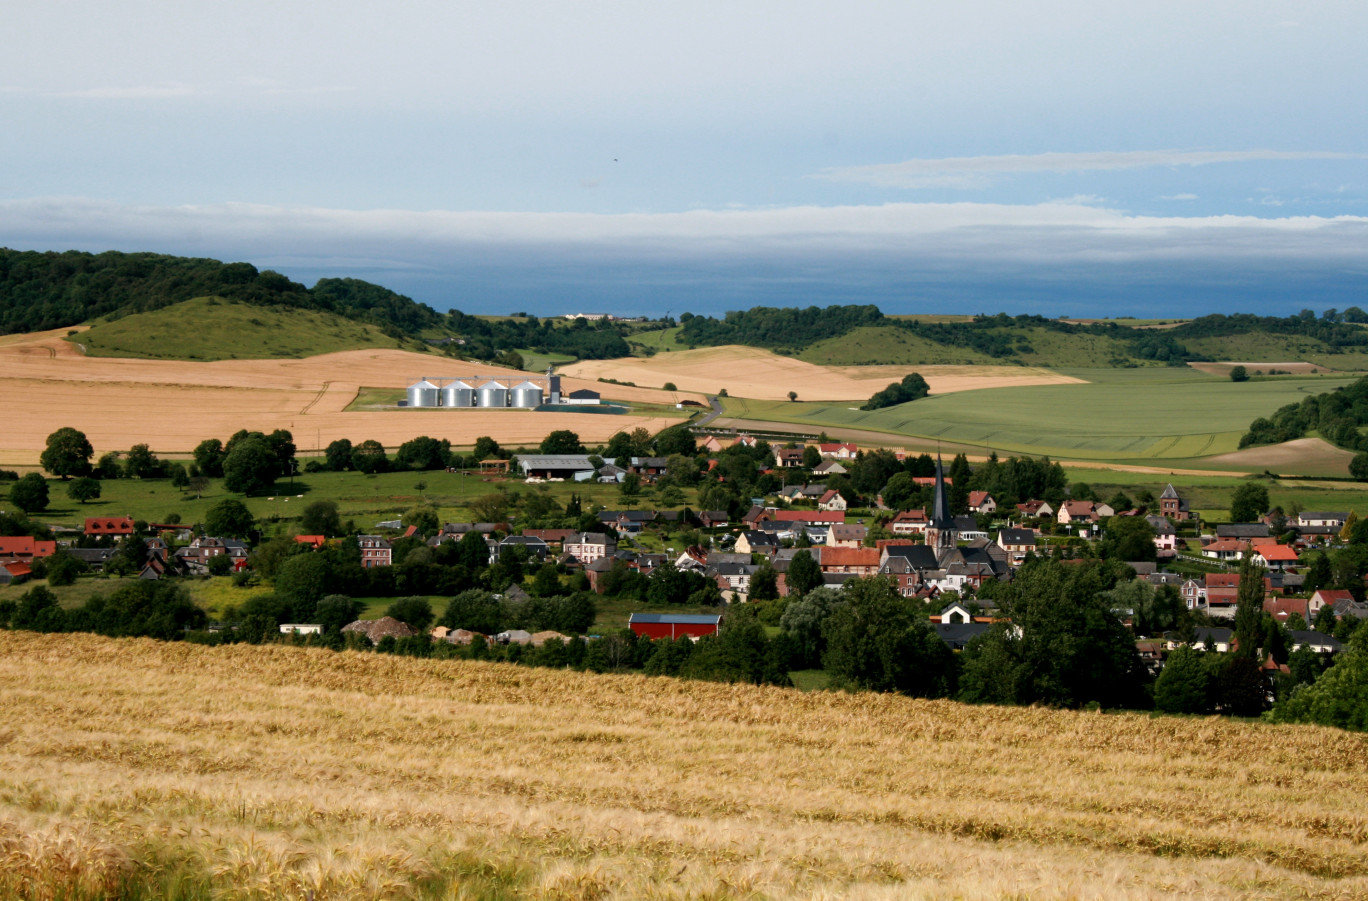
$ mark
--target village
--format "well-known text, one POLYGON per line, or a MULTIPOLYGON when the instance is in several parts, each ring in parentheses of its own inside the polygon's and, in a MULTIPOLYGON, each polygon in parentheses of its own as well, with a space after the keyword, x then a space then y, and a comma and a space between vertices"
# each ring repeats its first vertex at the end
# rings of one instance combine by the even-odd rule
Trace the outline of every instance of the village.
MULTIPOLYGON (((937 636, 955 653, 1009 617, 996 602, 1024 564, 1045 557, 1076 562, 1120 553, 1133 578, 1181 604, 1182 615, 1158 622, 1121 607, 1112 611, 1133 632, 1138 656, 1157 674, 1167 654, 1181 646, 1225 654, 1238 645, 1233 626, 1239 604, 1241 565, 1257 567, 1265 615, 1285 631, 1285 649, 1261 658, 1269 673, 1288 673, 1287 653, 1306 649, 1328 660, 1368 612, 1359 592, 1333 585, 1326 554, 1348 543, 1357 518, 1350 513, 1263 511, 1254 521, 1205 525, 1170 483, 1147 503, 1119 511, 1100 500, 1027 498, 1000 505, 990 490, 957 491, 940 458, 931 475, 912 476, 896 472, 882 491, 864 499, 851 491, 849 473, 866 461, 866 452, 851 442, 776 445, 744 434, 703 436, 694 457, 518 453, 483 466, 511 482, 631 485, 631 492, 673 482, 670 471, 685 465, 704 481, 737 454, 764 455, 753 484, 781 487, 729 509, 658 509, 647 506, 586 511, 573 527, 514 526, 512 521, 446 522, 428 531, 400 520, 379 520, 370 531, 352 536, 359 566, 375 580, 382 570, 412 561, 415 546, 450 555, 459 543, 472 567, 510 567, 516 575, 488 584, 495 597, 515 604, 529 600, 533 574, 544 575, 538 594, 576 591, 642 601, 625 623, 641 639, 717 636, 725 617, 821 589, 839 592, 852 580, 879 577, 922 612, 937 636), (650 605, 645 587, 680 573, 692 577, 689 612, 676 612, 682 597, 650 605), (1141 545, 1111 540, 1121 533, 1140 537, 1141 545), (472 562, 470 539, 479 543, 472 562)), ((137 522, 130 516, 87 517, 81 535, 55 529, 51 541, 22 536, 0 538, 0 586, 44 575, 58 554, 77 562, 81 572, 152 580, 222 576, 255 580, 253 536, 206 534, 202 526, 137 522), (131 568, 128 543, 139 545, 131 568)), ((351 621, 340 631, 368 644, 420 637, 451 644, 528 645, 573 641, 572 633, 507 627, 487 634, 456 624, 407 623, 385 616, 351 621)), ((295 553, 337 549, 346 536, 290 533, 295 553)), ((282 636, 323 636, 322 622, 278 622, 282 636)), ((911 466, 910 454, 879 449, 869 452, 911 466)))

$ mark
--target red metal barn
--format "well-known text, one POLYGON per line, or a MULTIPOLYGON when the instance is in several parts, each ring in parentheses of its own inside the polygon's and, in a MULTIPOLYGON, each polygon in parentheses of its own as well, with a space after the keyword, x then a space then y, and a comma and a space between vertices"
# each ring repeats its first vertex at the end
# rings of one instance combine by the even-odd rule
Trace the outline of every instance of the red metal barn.
POLYGON ((633 613, 629 618, 629 626, 637 636, 653 639, 666 638, 676 638, 682 636, 700 637, 717 634, 721 615, 648 614, 644 613, 633 613))

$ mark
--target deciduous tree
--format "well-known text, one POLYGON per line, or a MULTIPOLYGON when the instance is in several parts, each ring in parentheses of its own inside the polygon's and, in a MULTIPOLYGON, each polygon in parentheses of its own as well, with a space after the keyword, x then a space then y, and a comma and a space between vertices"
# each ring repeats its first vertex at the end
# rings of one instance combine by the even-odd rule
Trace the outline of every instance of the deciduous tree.
POLYGON ((229 537, 244 538, 252 531, 254 524, 254 517, 242 502, 228 497, 210 508, 205 515, 204 526, 206 535, 214 537, 229 537))
POLYGON ((101 495, 101 485, 98 480, 88 477, 81 477, 70 482, 67 488, 68 497, 83 504, 91 500, 98 499, 101 495))
POLYGON ((69 426, 59 429, 47 437, 46 446, 40 457, 40 463, 46 471, 65 480, 72 476, 82 476, 89 475, 91 471, 90 459, 93 455, 93 449, 85 434, 69 426))
POLYGON ((40 512, 46 509, 49 503, 49 488, 46 480, 39 473, 28 473, 14 483, 9 492, 10 501, 18 508, 26 513, 40 512))

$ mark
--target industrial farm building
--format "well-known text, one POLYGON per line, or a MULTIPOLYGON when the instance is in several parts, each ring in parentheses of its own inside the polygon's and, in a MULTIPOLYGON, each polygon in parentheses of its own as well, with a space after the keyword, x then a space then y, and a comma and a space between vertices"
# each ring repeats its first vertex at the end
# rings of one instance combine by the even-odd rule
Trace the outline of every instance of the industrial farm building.
POLYGON ((597 392, 582 389, 563 396, 559 376, 548 373, 544 376, 528 377, 519 382, 513 379, 476 374, 453 378, 436 379, 422 378, 408 387, 405 406, 416 408, 468 408, 481 409, 500 408, 533 409, 549 405, 570 405, 599 404, 600 398, 597 392))

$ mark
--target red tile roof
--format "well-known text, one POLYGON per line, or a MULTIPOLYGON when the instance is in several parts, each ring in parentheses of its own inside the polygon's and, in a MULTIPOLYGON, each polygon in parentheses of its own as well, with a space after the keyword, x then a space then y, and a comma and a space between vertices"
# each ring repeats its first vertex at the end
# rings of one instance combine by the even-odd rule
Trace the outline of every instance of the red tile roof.
POLYGON ((1269 562, 1294 563, 1299 559, 1296 550, 1286 545, 1263 545, 1255 548, 1256 552, 1269 562))
POLYGON ((876 548, 827 547, 822 547, 820 564, 823 568, 836 566, 853 567, 878 567, 880 560, 880 550, 876 548))
POLYGON ((17 536, 15 537, 0 537, 0 556, 19 556, 35 558, 49 557, 56 552, 56 542, 39 540, 35 539, 30 536, 17 536))
POLYGON ((94 517, 85 519, 85 535, 102 535, 106 534, 121 535, 129 535, 133 533, 134 519, 130 516, 122 517, 94 517))

